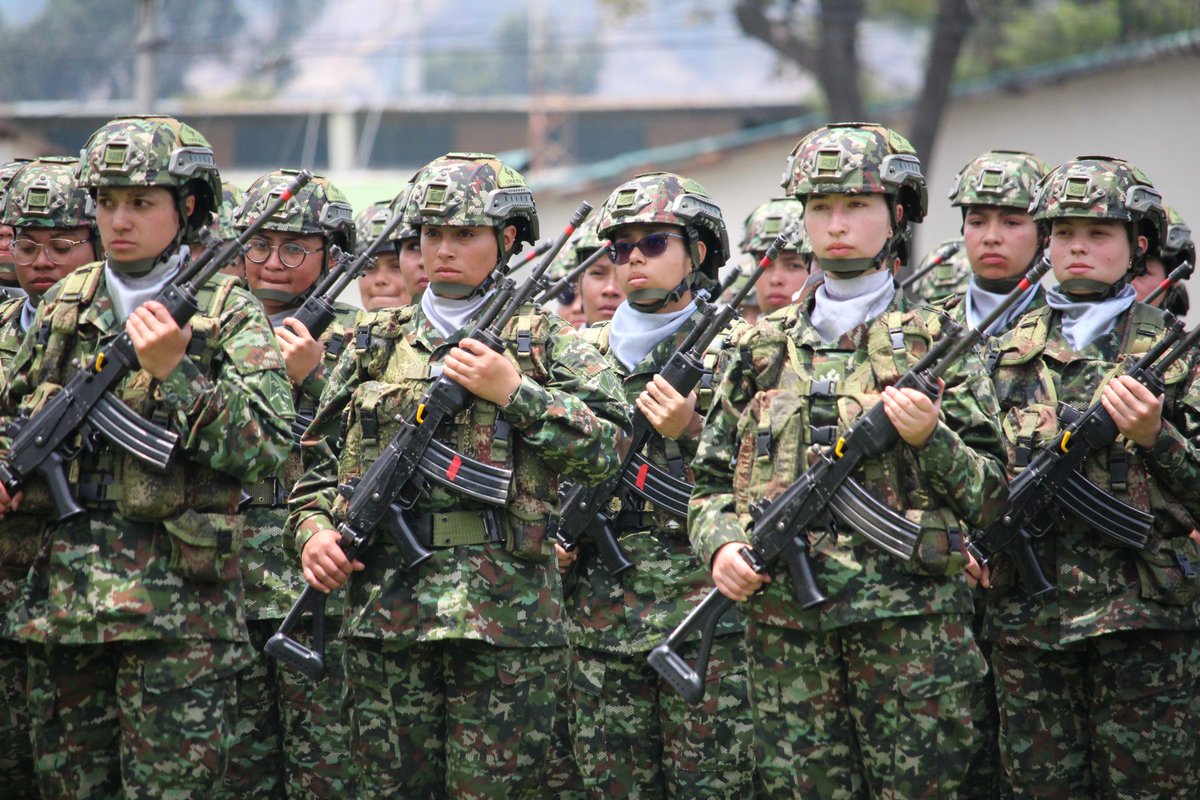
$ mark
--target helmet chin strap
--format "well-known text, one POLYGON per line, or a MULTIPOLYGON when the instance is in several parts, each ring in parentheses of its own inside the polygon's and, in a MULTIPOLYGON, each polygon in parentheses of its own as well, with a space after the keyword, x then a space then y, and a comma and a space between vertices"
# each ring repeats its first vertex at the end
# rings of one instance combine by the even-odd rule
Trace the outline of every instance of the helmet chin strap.
POLYGON ((627 294, 627 298, 632 306, 643 313, 655 313, 668 305, 681 299, 693 286, 694 277, 697 273, 692 271, 683 280, 672 289, 650 288, 636 289, 627 294))
POLYGON ((975 274, 972 279, 979 287, 985 291, 997 294, 1007 294, 1016 288, 1025 275, 1041 257, 1043 249, 1039 248, 1031 260, 1022 271, 1013 276, 999 279, 988 279, 975 274))

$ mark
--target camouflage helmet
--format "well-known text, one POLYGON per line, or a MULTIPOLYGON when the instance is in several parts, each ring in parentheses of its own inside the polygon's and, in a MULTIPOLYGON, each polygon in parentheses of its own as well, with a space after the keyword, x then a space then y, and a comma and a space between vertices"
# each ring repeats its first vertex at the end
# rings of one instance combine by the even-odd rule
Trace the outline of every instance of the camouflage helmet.
POLYGON ((601 239, 598 233, 598 222, 599 216, 591 216, 578 228, 570 243, 569 249, 573 251, 576 265, 585 260, 604 245, 605 240, 601 239))
MULTIPOLYGON (((390 238, 396 248, 400 248, 405 240, 419 238, 419 228, 413 226, 406 221, 402 221, 393 231, 390 238)), ((389 221, 393 214, 399 213, 403 214, 408 198, 409 185, 406 185, 389 203, 389 221)))
POLYGON ((0 213, 4 212, 5 192, 9 183, 14 175, 26 164, 33 159, 22 158, 0 165, 0 213))
POLYGON ((756 208, 747 216, 744 225, 744 234, 740 247, 743 253, 765 253, 781 232, 787 236, 789 244, 783 251, 806 252, 807 237, 803 221, 803 203, 792 197, 770 199, 756 208))
POLYGON ((24 164, 9 180, 1 223, 17 229, 36 228, 70 229, 87 226, 95 233, 94 200, 88 192, 78 184, 76 174, 79 163, 77 159, 68 157, 43 157, 24 164))
POLYGON ((245 193, 241 189, 230 182, 224 181, 222 185, 222 198, 214 222, 217 232, 221 238, 227 240, 235 238, 237 234, 234 223, 234 217, 244 200, 245 193))
POLYGON ((1048 173, 1041 182, 1029 209, 1036 222, 1049 224, 1056 219, 1079 218, 1119 221, 1130 226, 1131 235, 1144 234, 1149 241, 1148 252, 1154 254, 1166 239, 1167 224, 1161 195, 1141 170, 1129 162, 1106 156, 1082 156, 1065 163, 1048 173))
POLYGON ((1167 227, 1165 237, 1160 247, 1160 257, 1168 265, 1168 269, 1173 269, 1185 261, 1195 266, 1196 256, 1196 247, 1189 227, 1174 207, 1164 207, 1167 218, 1167 227))
POLYGON ((696 181, 668 172, 655 172, 639 175, 616 188, 604 202, 597 216, 596 231, 599 238, 612 239, 617 227, 634 224, 668 224, 682 227, 687 237, 687 244, 693 268, 710 281, 716 282, 719 267, 729 259, 731 251, 726 226, 720 209, 712 200, 708 192, 696 181), (706 246, 705 256, 701 260, 697 246, 702 240, 706 246))
POLYGON ((949 196, 953 207, 988 206, 1012 208, 1027 212, 1039 183, 1047 171, 1047 166, 1037 157, 1022 151, 992 150, 978 157, 962 167, 956 175, 949 196))
POLYGON ((115 118, 93 133, 80 153, 79 184, 93 194, 101 187, 161 187, 173 190, 183 225, 182 235, 194 234, 208 225, 222 195, 222 185, 211 146, 204 136, 187 124, 168 116, 121 116, 115 118), (195 196, 195 207, 190 215, 186 214, 186 199, 195 196))
MULTIPOLYGON (((407 192, 404 213, 405 222, 418 230, 425 224, 443 226, 475 226, 501 229, 508 225, 516 226, 517 234, 512 251, 521 243, 535 244, 539 234, 538 217, 532 194, 521 175, 492 154, 452 152, 438 158, 421 168, 412 178, 407 192)), ((510 253, 500 253, 499 258, 503 262, 510 253)))
POLYGON ((799 141, 789 156, 781 184, 789 194, 802 200, 810 194, 885 194, 894 198, 904 209, 906 222, 918 223, 924 218, 927 208, 927 190, 919 159, 913 146, 900 134, 880 124, 852 122, 826 125, 808 134, 799 141))
POLYGON ((356 254, 363 254, 370 246, 383 232, 391 218, 393 211, 391 199, 371 203, 355 217, 356 254))
MULTIPOLYGON (((321 235, 326 243, 326 266, 330 264, 330 249, 335 245, 347 253, 353 252, 355 241, 355 227, 352 209, 344 194, 324 176, 315 176, 262 227, 267 230, 306 235, 321 235)), ((235 214, 234 225, 239 231, 244 230, 259 217, 268 205, 285 191, 300 172, 283 168, 267 174, 257 179, 249 188, 241 205, 235 214)))

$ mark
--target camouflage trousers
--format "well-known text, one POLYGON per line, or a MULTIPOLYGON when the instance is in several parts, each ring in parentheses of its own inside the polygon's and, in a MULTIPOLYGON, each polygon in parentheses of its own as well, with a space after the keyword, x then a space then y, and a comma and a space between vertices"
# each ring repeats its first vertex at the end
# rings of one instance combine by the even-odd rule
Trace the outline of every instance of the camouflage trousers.
POLYGON ((771 797, 796 798, 914 800, 918 798, 953 797, 965 775, 975 733, 971 717, 971 691, 986 669, 965 614, 903 617, 870 621, 818 633, 749 624, 745 633, 759 775, 771 797))
POLYGON ((238 711, 234 743, 220 796, 236 800, 268 800, 276 798, 347 798, 352 784, 348 748, 348 726, 342 700, 344 685, 341 661, 341 644, 336 638, 340 618, 326 618, 326 677, 317 685, 303 675, 286 668, 264 654, 261 649, 278 628, 278 620, 254 620, 247 623, 255 656, 253 663, 237 675, 238 711))
POLYGON ((26 645, 21 642, 0 639, 0 797, 13 800, 38 797, 36 786, 27 706, 26 667, 26 645))
MULTIPOLYGON (((727 798, 741 800, 755 796, 752 727, 745 678, 745 653, 740 634, 720 637, 715 640, 702 705, 692 706, 665 684, 647 663, 645 654, 625 655, 580 648, 572 650, 572 734, 574 749, 590 798, 727 798)), ((691 663, 695 658, 695 644, 682 653, 691 663)))
POLYGON ((557 723, 567 666, 566 648, 501 648, 468 639, 421 643, 351 638, 346 644, 344 658, 351 730, 351 754, 356 768, 356 800, 379 798, 482 800, 570 797, 578 777, 563 726, 557 723))
POLYGON ((39 789, 46 800, 65 798, 146 800, 208 798, 225 771, 236 710, 234 674, 247 663, 248 649, 244 643, 186 640, 171 640, 83 645, 31 644, 28 649, 29 708, 39 789))
POLYGON ((1196 798, 1198 790, 1195 780, 1200 726, 1200 635, 1196 632, 1132 631, 1105 635, 1055 651, 996 643, 993 652, 1001 720, 1001 751, 1007 775, 1017 798, 1196 798))
MULTIPOLYGON (((958 792, 958 800, 1011 800, 1012 794, 1005 778, 999 750, 999 716, 995 692, 994 672, 989 668, 986 675, 972 687, 972 718, 976 731, 976 735, 966 777, 958 792)), ((977 610, 973 618, 972 629, 981 652, 989 665, 991 660, 991 643, 980 638, 984 613, 983 599, 977 593, 976 598, 977 610)))

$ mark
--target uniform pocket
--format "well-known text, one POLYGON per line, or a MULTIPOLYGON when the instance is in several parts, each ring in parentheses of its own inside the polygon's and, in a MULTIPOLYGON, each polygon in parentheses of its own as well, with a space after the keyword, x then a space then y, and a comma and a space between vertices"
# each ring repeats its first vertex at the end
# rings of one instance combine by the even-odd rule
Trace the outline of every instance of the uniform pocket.
POLYGON ((238 575, 238 555, 240 547, 240 515, 202 514, 190 509, 177 517, 163 521, 170 544, 169 568, 178 575, 193 581, 213 583, 235 579, 238 575))
POLYGON ((909 509, 903 515, 920 526, 916 550, 912 558, 907 565, 909 570, 915 574, 927 576, 947 576, 962 573, 966 560, 960 547, 961 529, 951 512, 944 509, 925 510, 909 509))
POLYGON ((1186 606, 1200 598, 1200 548, 1188 535, 1160 541, 1154 548, 1140 551, 1137 563, 1142 597, 1165 605, 1186 606))

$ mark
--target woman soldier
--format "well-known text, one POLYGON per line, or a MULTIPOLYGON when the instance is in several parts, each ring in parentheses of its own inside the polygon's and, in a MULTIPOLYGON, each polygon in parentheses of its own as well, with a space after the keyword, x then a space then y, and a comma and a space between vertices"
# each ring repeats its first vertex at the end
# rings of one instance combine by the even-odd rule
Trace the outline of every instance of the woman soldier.
MULTIPOLYGON (((646 664, 646 654, 665 639, 709 587, 707 571, 692 553, 683 522, 629 495, 618 517, 620 543, 635 567, 614 578, 589 549, 568 575, 568 608, 572 617, 572 667, 574 749, 592 797, 748 798, 754 795, 749 708, 745 692, 741 622, 732 615, 723 623, 708 677, 718 689, 699 710, 690 707, 646 664)), ((619 186, 606 200, 597 217, 597 235, 612 242, 607 251, 625 296, 610 322, 586 330, 584 338, 596 344, 624 385, 626 399, 640 409, 660 435, 648 449, 655 462, 687 481, 701 425, 696 392, 683 396, 657 374, 705 316, 697 310, 693 292, 715 283, 718 267, 730 257, 727 231, 719 209, 699 184, 671 173, 649 173, 619 186)), ((574 559, 559 548, 560 563, 574 559)))
MULTIPOLYGON (((358 286, 363 308, 370 311, 409 305, 420 292, 412 293, 405 261, 412 262, 414 254, 418 269, 420 264, 419 241, 415 231, 402 224, 393 233, 389 243, 375 253, 374 259, 358 280, 358 286)), ((382 232, 395 212, 395 199, 373 204, 359 214, 356 222, 358 254, 364 252, 382 232)))
POLYGON ((765 269, 755 287, 759 315, 765 316, 791 304, 795 295, 803 286, 809 274, 809 257, 802 250, 804 244, 803 205, 798 199, 788 197, 769 200, 755 208, 745 220, 741 251, 751 257, 753 267, 764 257, 769 246, 782 233, 788 236, 789 243, 772 264, 765 269))
MULTIPOLYGON (((298 442, 284 464, 245 490, 244 569, 247 623, 255 656, 253 664, 239 674, 237 735, 223 787, 228 796, 238 798, 273 798, 285 792, 289 798, 328 797, 348 792, 350 785, 345 722, 338 703, 342 686, 339 658, 332 658, 330 674, 317 686, 297 672, 285 669, 263 652, 263 646, 279 626, 304 584, 296 559, 286 546, 283 530, 287 520, 286 497, 302 472, 298 442)), ((318 174, 261 227, 243 250, 248 287, 267 310, 283 355, 299 423, 312 418, 316 403, 353 327, 358 308, 335 302, 336 319, 316 338, 293 316, 332 265, 334 247, 351 254, 356 241, 351 208, 342 191, 318 174)), ((260 177, 250 186, 232 220, 237 235, 246 230, 287 187, 298 173, 281 169, 260 177)), ((341 617, 337 603, 326 608, 327 630, 336 631, 341 617)))
POLYGON ((946 372, 939 397, 892 386, 940 335, 939 319, 926 307, 915 307, 897 289, 893 276, 905 224, 923 218, 927 195, 916 154, 905 138, 877 124, 851 123, 822 127, 801 140, 791 155, 785 186, 804 203, 805 228, 822 270, 788 311, 735 336, 724 352, 732 354, 708 416, 695 462, 696 482, 689 518, 693 543, 722 594, 743 604, 759 772, 773 797, 951 796, 964 777, 973 734, 969 692, 985 668, 970 628, 971 594, 964 578, 959 519, 981 525, 1001 510, 1005 494, 995 398, 981 364, 970 352, 946 372), (741 556, 755 503, 773 498, 806 470, 814 453, 832 445, 862 413, 880 402, 900 437, 891 448, 865 462, 854 477, 872 496, 920 527, 916 552, 907 562, 884 551, 850 528, 830 521, 805 533, 816 581, 825 601, 806 609, 795 600, 787 573, 760 574, 741 556))
MULTIPOLYGON (((1167 233, 1157 256, 1147 254, 1145 272, 1130 281, 1135 290, 1137 299, 1141 302, 1154 291, 1171 272, 1186 262, 1194 268, 1196 260, 1196 248, 1189 227, 1173 207, 1163 206, 1167 221, 1167 233)), ((1190 272, 1150 302, 1155 306, 1163 309, 1181 319, 1187 315, 1190 305, 1186 282, 1190 272)))
MULTIPOLYGON (((114 390, 131 411, 176 433, 180 440, 165 472, 154 471, 100 437, 90 437, 69 468, 70 491, 87 513, 47 524, 46 538, 9 619, 8 633, 34 645, 29 648, 29 703, 40 791, 44 797, 208 798, 224 771, 236 708, 234 675, 249 661, 239 554, 243 522, 237 510, 242 489, 280 466, 288 451, 292 406, 282 359, 260 305, 228 276, 216 276, 198 292, 199 312, 181 329, 154 296, 177 277, 185 251, 181 243, 208 223, 222 188, 210 146, 200 133, 170 117, 115 118, 92 135, 82 153, 79 181, 93 196, 106 259, 79 268, 44 294, 25 341, 7 372, 0 402, 6 414, 31 414, 122 330, 129 335, 139 363, 114 390)), ((0 489, 0 508, 9 507, 7 494, 0 489)), ((37 492, 28 491, 31 512, 37 492)))
POLYGON ((353 760, 357 769, 357 797, 492 797, 553 795, 575 765, 556 762, 551 742, 556 701, 567 665, 565 615, 546 522, 555 502, 559 477, 590 483, 612 475, 627 422, 618 383, 599 355, 559 319, 526 306, 504 330, 505 352, 498 353, 466 335, 494 299, 495 277, 520 242, 534 243, 539 225, 531 194, 520 175, 489 154, 451 153, 424 166, 413 179, 403 214, 420 231, 422 258, 432 283, 418 304, 364 316, 326 389, 303 450, 308 471, 292 492, 289 526, 301 551, 305 578, 326 593, 348 582, 343 630, 353 760), (408 570, 388 536, 378 536, 361 562, 347 560, 334 527, 347 508, 337 488, 363 474, 440 373, 473 393, 475 401, 437 436, 441 443, 464 455, 514 472, 506 507, 499 509, 430 482, 405 518, 433 556, 408 570))
POLYGON ((1001 749, 1008 779, 1018 797, 1195 797, 1193 774, 1200 722, 1200 644, 1198 614, 1200 547, 1189 535, 1200 512, 1200 456, 1195 443, 1200 432, 1200 400, 1194 354, 1188 355, 1165 372, 1166 395, 1160 396, 1122 372, 1162 335, 1167 323, 1163 312, 1135 301, 1130 279, 1142 270, 1145 257, 1157 253, 1166 231, 1160 196, 1140 170, 1119 158, 1086 157, 1060 165, 1042 181, 1033 214, 1049 231, 1048 250, 1058 285, 1047 291, 1047 306, 1029 313, 996 345, 994 379, 1014 473, 1028 462, 1019 455, 1053 439, 1070 408, 1080 411, 1100 400, 1122 434, 1113 447, 1088 459, 1085 475, 1103 491, 1154 516, 1153 533, 1144 551, 1121 546, 1069 513, 1055 519, 1032 546, 1055 590, 1036 598, 1026 593, 1004 557, 997 561, 988 598, 985 634, 993 643, 992 657, 1001 717, 1001 749))
MULTIPOLYGON (((101 250, 94 215, 94 202, 76 180, 78 159, 45 157, 25 164, 12 178, 10 191, 5 195, 0 223, 14 232, 13 241, 9 246, 18 283, 24 294, 0 305, 0 364, 7 365, 16 354, 45 291, 70 272, 98 258, 101 250)), ((21 798, 36 790, 26 699, 26 646, 0 634, 0 797, 21 798)), ((35 515, 18 512, 5 519, 0 544, 0 608, 9 609, 41 546, 44 521, 35 515)))

